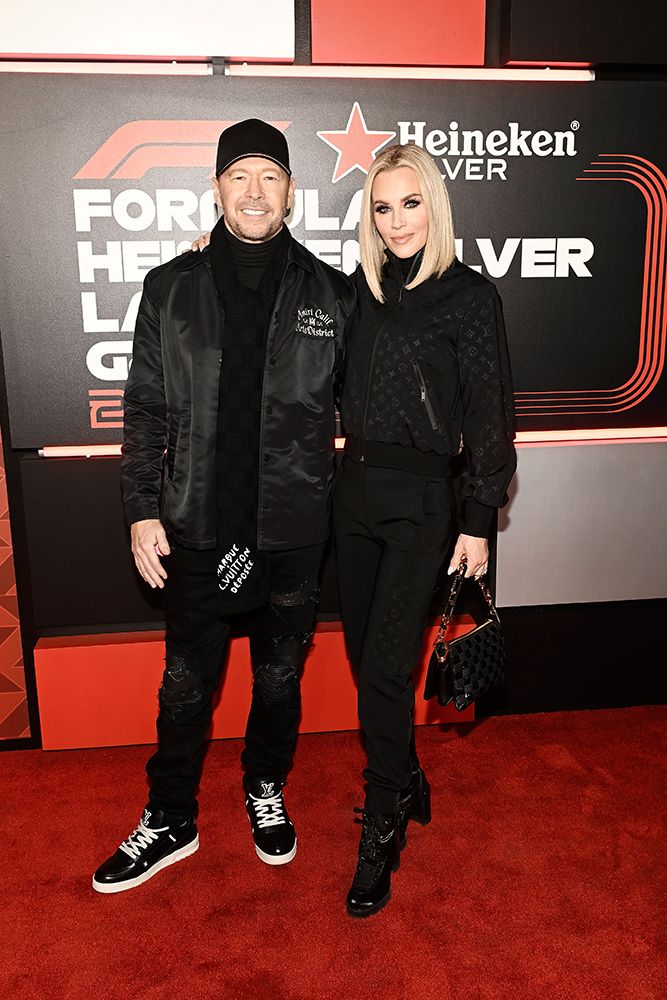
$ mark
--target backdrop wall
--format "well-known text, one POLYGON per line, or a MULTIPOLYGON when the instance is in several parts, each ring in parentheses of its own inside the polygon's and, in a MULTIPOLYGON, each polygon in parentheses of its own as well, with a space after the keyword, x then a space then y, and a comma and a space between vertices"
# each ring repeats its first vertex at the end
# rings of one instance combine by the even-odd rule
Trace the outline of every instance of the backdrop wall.
MULTIPOLYGON (((502 607, 666 597, 667 581, 662 561, 655 559, 656 538, 664 538, 662 445, 634 442, 667 435, 665 260, 667 139, 662 128, 667 89, 660 83, 533 84, 355 80, 3 75, 0 118, 3 228, 0 234, 0 318, 13 454, 25 456, 20 517, 34 526, 25 547, 29 595, 50 632, 150 624, 152 602, 141 600, 127 614, 116 597, 136 594, 138 585, 127 553, 102 565, 96 556, 122 528, 120 497, 106 475, 86 474, 78 461, 41 474, 35 450, 48 445, 111 445, 120 442, 123 388, 131 358, 133 326, 145 272, 176 254, 215 220, 208 182, 218 133, 226 124, 250 115, 262 116, 287 131, 298 190, 290 228, 316 254, 349 272, 358 260, 357 230, 361 185, 375 153, 393 141, 418 141, 435 157, 452 195, 461 259, 494 279, 503 297, 515 377, 520 449, 515 495, 501 522, 497 581, 502 607), (55 552, 80 552, 83 518, 90 556, 84 605, 81 621, 72 620, 73 600, 64 600, 68 568, 55 552), (630 547, 634 572, 626 572, 630 547), (59 534, 53 545, 46 525, 59 534)), ((326 609, 335 615, 334 586, 326 609)))
MULTIPOLYGON (((296 205, 289 223, 295 235, 320 257, 349 272, 358 261, 357 225, 362 181, 376 151, 397 140, 419 142, 436 158, 452 195, 461 258, 495 280, 503 297, 514 371, 519 431, 546 438, 555 431, 570 439, 609 437, 667 425, 665 258, 667 136, 661 126, 667 88, 660 84, 500 84, 414 81, 142 78, 4 76, 3 173, 2 289, 0 307, 13 448, 119 442, 123 387, 131 357, 133 327, 144 273, 181 250, 215 221, 209 179, 217 136, 225 124, 256 113, 280 125, 291 143, 297 187, 296 205)), ((530 579, 531 604, 571 599, 573 559, 586 561, 594 580, 601 543, 599 529, 563 559, 571 535, 550 512, 555 478, 563 489, 576 482, 577 505, 564 504, 582 524, 610 525, 597 511, 617 457, 601 444, 591 480, 583 487, 578 468, 589 468, 592 451, 545 452, 537 478, 532 473, 536 456, 520 456, 519 483, 525 483, 524 507, 531 516, 506 518, 503 550, 516 554, 499 564, 499 590, 510 603, 527 588, 525 543, 513 545, 513 533, 530 530, 540 538, 540 565, 550 565, 549 582, 530 579)), ((618 576, 617 599, 666 595, 664 570, 651 559, 655 536, 641 531, 633 541, 639 562, 652 568, 640 586, 632 575, 618 576)), ((641 510, 651 521, 661 518, 663 483, 657 467, 641 476, 641 510)), ((605 559, 621 567, 627 551, 619 533, 604 527, 605 559)))

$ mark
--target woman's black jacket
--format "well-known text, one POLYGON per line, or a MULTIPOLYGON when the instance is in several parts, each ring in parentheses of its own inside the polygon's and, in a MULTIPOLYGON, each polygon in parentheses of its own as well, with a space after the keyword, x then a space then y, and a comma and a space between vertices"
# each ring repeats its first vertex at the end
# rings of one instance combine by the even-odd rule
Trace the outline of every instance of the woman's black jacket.
POLYGON ((456 259, 440 279, 433 277, 409 291, 405 290, 399 262, 388 252, 382 280, 385 303, 378 302, 371 294, 360 266, 356 272, 357 304, 347 343, 347 355, 341 411, 344 431, 355 439, 361 451, 374 441, 444 457, 456 456, 463 442, 466 464, 462 493, 464 500, 462 531, 475 536, 487 536, 494 508, 502 507, 507 500, 507 488, 515 470, 513 391, 501 301, 494 284, 456 259))

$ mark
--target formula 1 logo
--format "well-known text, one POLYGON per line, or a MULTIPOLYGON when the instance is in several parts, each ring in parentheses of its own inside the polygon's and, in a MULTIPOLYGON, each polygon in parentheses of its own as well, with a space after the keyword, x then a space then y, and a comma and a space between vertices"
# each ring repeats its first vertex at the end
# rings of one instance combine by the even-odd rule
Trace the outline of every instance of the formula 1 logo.
MULTIPOLYGON (((215 160, 215 151, 220 133, 230 125, 235 124, 235 120, 140 120, 124 124, 111 135, 75 175, 75 180, 110 179, 140 180, 153 168, 212 167, 215 160)), ((269 123, 284 132, 289 125, 290 121, 273 121, 269 123)))

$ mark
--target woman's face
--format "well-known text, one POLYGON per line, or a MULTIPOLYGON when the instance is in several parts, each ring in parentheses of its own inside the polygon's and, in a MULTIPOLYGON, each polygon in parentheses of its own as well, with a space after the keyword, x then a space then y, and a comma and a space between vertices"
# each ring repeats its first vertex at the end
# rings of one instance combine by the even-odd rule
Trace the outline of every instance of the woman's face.
POLYGON ((371 195, 372 210, 376 227, 386 246, 398 257, 407 258, 412 256, 425 246, 428 235, 428 215, 416 173, 409 167, 398 167, 378 174, 374 180, 371 195))

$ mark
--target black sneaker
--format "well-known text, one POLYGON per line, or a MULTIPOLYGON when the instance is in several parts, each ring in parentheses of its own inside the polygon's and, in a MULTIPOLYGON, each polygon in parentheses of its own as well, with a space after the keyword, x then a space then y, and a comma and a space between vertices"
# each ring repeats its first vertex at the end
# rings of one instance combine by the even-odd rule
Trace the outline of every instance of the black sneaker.
POLYGON ((295 830, 285 807, 281 781, 257 778, 259 779, 246 779, 245 784, 246 797, 245 803, 257 855, 264 862, 271 865, 282 865, 288 863, 294 858, 297 848, 297 840, 295 830))
POLYGON ((92 887, 100 893, 116 893, 128 890, 145 882, 161 870, 189 856, 197 851, 199 843, 195 817, 189 817, 170 825, 162 811, 146 809, 138 825, 131 835, 123 842, 112 856, 98 868, 93 877, 92 887))

